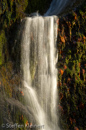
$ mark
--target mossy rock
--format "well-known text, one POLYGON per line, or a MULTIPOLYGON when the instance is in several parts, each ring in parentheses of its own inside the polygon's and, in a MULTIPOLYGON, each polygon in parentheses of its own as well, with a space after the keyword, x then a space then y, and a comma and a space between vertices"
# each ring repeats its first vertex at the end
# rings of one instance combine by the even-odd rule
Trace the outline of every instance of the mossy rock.
POLYGON ((5 32, 3 29, 0 33, 0 64, 1 66, 4 62, 4 55, 3 51, 6 43, 6 39, 5 32))
POLYGON ((42 16, 48 9, 52 0, 43 0, 45 1, 37 0, 29 0, 28 5, 26 10, 27 12, 32 13, 38 11, 39 11, 39 12, 42 16))

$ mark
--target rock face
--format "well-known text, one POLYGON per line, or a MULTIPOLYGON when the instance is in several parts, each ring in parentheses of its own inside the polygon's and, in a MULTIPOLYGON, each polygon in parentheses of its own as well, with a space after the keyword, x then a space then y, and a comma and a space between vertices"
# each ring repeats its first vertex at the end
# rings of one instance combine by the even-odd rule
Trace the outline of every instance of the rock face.
MULTIPOLYGON (((39 1, 41 0, 23 0, 17 1, 19 0, 7 1, 4 0, 0 2, 0 65, 1 65, 5 62, 3 61, 7 62, 9 59, 13 59, 15 62, 15 57, 16 57, 15 55, 17 54, 17 60, 19 63, 19 50, 18 52, 19 48, 19 44, 13 39, 16 39, 15 35, 16 36, 17 36, 16 33, 17 27, 19 23, 20 25, 20 20, 24 18, 25 17, 29 17, 27 16, 33 17, 33 16, 38 14, 34 13, 36 14, 32 13, 37 11, 37 10, 41 13, 39 14, 44 14, 47 10, 48 9, 51 2, 51 0, 39 1)), ((17 63, 16 63, 17 65, 19 64, 17 63)))
MULTIPOLYGON (((0 2, 0 36, 1 34, 0 39, 1 39, 0 44, 0 57, 4 57, 2 58, 1 59, 0 64, 5 63, 2 61, 7 61, 9 59, 13 59, 15 62, 15 57, 16 57, 15 55, 17 54, 17 62, 20 62, 19 61, 19 53, 18 49, 19 49, 19 45, 13 40, 16 34, 16 31, 14 30, 17 30, 17 25, 20 24, 20 20, 24 18, 25 17, 29 17, 27 16, 33 17, 38 15, 40 14, 34 13, 36 14, 32 13, 37 11, 42 15, 44 15, 47 11, 50 6, 51 8, 50 4, 52 5, 51 1, 53 0, 47 0, 43 1, 39 0, 25 0, 17 1, 19 0, 12 1, 10 0, 10 2, 5 0, 0 2), (2 46, 2 38, 1 40, 2 34, 2 30, 4 30, 5 34, 4 32, 3 39, 4 39, 3 44, 4 47, 8 49, 4 49, 2 46), (6 44, 4 44, 6 40, 7 40, 6 44), (4 53, 2 54, 3 51, 1 50, 4 50, 4 53), (17 45, 18 47, 16 47, 17 45)), ((79 0, 77 3, 77 0, 75 0, 75 2, 73 6, 74 7, 79 4, 81 0, 79 0)), ((56 3, 58 2, 59 4, 59 0, 54 0, 54 4, 56 1, 56 3)), ((53 16, 53 12, 49 14, 50 16, 52 14, 53 16)), ((56 4, 55 7, 57 8, 56 4)), ((65 13, 67 10, 66 8, 65 13)), ((48 13, 46 14, 47 16, 48 14, 48 13)), ((17 65, 18 63, 16 63, 16 64, 17 65)), ((66 1, 67 3, 67 0, 66 1)))
POLYGON ((29 14, 29 11, 31 13, 36 12, 38 10, 41 15, 43 15, 48 9, 52 0, 43 0, 45 1, 37 0, 29 0, 27 9, 29 14))
POLYGON ((1 66, 4 62, 6 57, 6 51, 7 53, 6 48, 6 40, 5 31, 3 29, 0 33, 0 64, 1 66))
POLYGON ((60 114, 61 117, 60 120, 62 128, 62 130, 71 130, 75 129, 84 130, 85 128, 85 106, 86 108, 85 99, 86 73, 86 23, 85 25, 86 18, 86 14, 85 16, 86 11, 85 10, 86 6, 86 2, 80 7, 76 9, 78 10, 72 11, 72 13, 60 19, 59 24, 59 30, 58 42, 59 58, 58 62, 59 72, 59 83, 58 81, 59 86, 60 108, 61 113, 60 114))
POLYGON ((37 12, 39 11, 32 13, 28 16, 31 17, 42 16, 37 12))
MULTIPOLYGON (((86 23, 85 25, 86 17, 86 11, 85 6, 86 8, 86 2, 84 2, 83 6, 76 11, 71 14, 67 16, 61 20, 60 18, 60 25, 57 21, 57 23, 60 27, 58 31, 59 31, 59 36, 58 40, 59 44, 58 43, 59 49, 59 64, 58 66, 60 69, 59 83, 58 81, 60 92, 60 102, 61 104, 59 106, 62 112, 61 117, 63 116, 63 119, 61 119, 61 125, 64 129, 73 130, 75 125, 76 126, 80 129, 85 130, 85 106, 86 108, 85 99, 85 94, 86 78, 85 73, 86 75, 86 23), (63 80, 63 82, 60 81, 63 80), (66 121, 66 126, 65 124, 66 121)), ((12 1, 14 0, 8 0, 10 1, 2 0, 4 1, 0 1, 0 73, 1 71, 1 66, 10 59, 11 60, 15 63, 14 69, 19 68, 17 67, 21 65, 19 64, 20 56, 19 58, 20 48, 20 41, 15 41, 12 39, 18 39, 13 37, 18 35, 14 31, 18 29, 16 27, 20 24, 20 20, 26 16, 26 14, 30 14, 39 10, 40 14, 44 14, 50 6, 51 0, 47 0, 43 1, 39 0, 20 0, 22 1, 15 0, 16 2, 12 1)), ((12 95, 12 92, 16 95, 16 98, 21 96, 21 100, 23 99, 21 93, 22 95, 22 92, 17 93, 14 91, 11 91, 11 87, 13 90, 13 86, 14 86, 18 87, 17 82, 18 77, 17 76, 14 80, 14 72, 11 76, 12 68, 11 70, 7 63, 7 65, 5 65, 8 69, 8 70, 2 67, 2 70, 4 87, 2 86, 2 90, 0 86, 0 91, 3 95, 4 88, 7 90, 7 89, 10 91, 6 92, 12 95), (6 79, 6 75, 8 76, 6 79), (9 89, 7 87, 8 85, 9 89), (9 82, 10 84, 7 83, 9 82)), ((20 120, 19 115, 20 114, 20 117, 23 119, 22 115, 19 113, 15 116, 15 120, 17 116, 18 120, 20 120)), ((1 113, 2 113, 0 106, 0 112, 1 110, 0 117, 0 123, 3 123, 1 113)), ((15 114, 16 109, 14 109, 11 113, 12 116, 16 115, 15 114)), ((1 81, 1 72, 0 75, 0 84, 2 84, 1 81)), ((34 72, 32 76, 33 78, 34 76, 34 72)), ((6 112, 5 116, 8 114, 6 112)), ((24 123, 27 120, 25 119, 24 123)), ((0 104, 1 106, 1 102, 0 100, 0 104)), ((2 109, 4 109, 4 105, 3 107, 2 109)), ((33 67, 32 70, 33 72, 33 67)))

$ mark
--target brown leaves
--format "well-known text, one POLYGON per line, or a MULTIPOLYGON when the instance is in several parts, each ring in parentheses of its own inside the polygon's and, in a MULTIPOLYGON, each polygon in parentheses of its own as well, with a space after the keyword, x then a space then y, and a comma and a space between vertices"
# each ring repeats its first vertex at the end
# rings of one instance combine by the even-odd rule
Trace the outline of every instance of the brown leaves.
POLYGON ((74 130, 79 130, 78 127, 74 127, 74 130))
POLYGON ((79 67, 81 67, 81 63, 79 61, 79 67))
POLYGON ((61 68, 59 72, 62 76, 64 72, 61 68))
POLYGON ((68 21, 66 22, 69 28, 72 26, 70 21, 68 21))
POLYGON ((20 117, 20 120, 24 120, 24 118, 22 114, 20 117))
POLYGON ((70 88, 67 88, 67 92, 69 95, 70 92, 70 88))
POLYGON ((82 73, 85 74, 85 69, 82 69, 82 73))
POLYGON ((26 120, 25 127, 29 126, 27 127, 30 128, 32 127, 32 122, 30 123, 27 121, 26 120))
POLYGON ((30 129, 32 126, 32 121, 30 124, 30 129))
POLYGON ((80 110, 81 109, 84 109, 84 104, 81 102, 79 105, 80 110))
POLYGON ((82 40, 81 36, 79 39, 78 37, 78 42, 81 42, 82 40))
POLYGON ((24 95, 23 91, 20 91, 20 92, 22 95, 23 97, 24 95))
POLYGON ((75 15, 74 20, 77 20, 77 16, 76 17, 75 15))
POLYGON ((60 105, 58 105, 58 106, 62 113, 64 111, 62 106, 60 105))
POLYGON ((64 70, 68 69, 67 68, 66 64, 65 66, 64 64, 64 70))
POLYGON ((59 96, 60 96, 60 100, 64 99, 63 98, 63 93, 60 93, 59 96))
MULTIPOLYGON (((62 106, 66 117, 67 115, 69 120, 66 119, 67 124, 71 127, 70 129, 74 128, 74 130, 78 130, 80 129, 75 125, 79 123, 77 117, 80 117, 81 114, 85 119, 84 111, 85 113, 85 93, 86 75, 85 77, 86 71, 85 53, 86 37, 84 33, 83 34, 85 23, 84 25, 84 20, 81 19, 75 11, 75 15, 74 13, 71 18, 70 16, 65 20, 66 21, 62 20, 62 23, 58 23, 60 24, 59 40, 57 41, 59 41, 58 45, 60 54, 61 54, 59 57, 59 61, 60 61, 58 65, 59 67, 59 79, 60 83, 59 92, 59 96, 60 102, 62 106), (81 100, 82 98, 82 102, 80 102, 81 100), (65 107, 66 105, 66 109, 65 111, 65 107), (64 54, 64 59, 63 57, 64 54), (71 19, 72 17, 72 21, 71 19), (66 35, 66 39, 65 37, 66 35), (80 94, 80 98, 79 96, 80 94), (73 127, 75 126, 77 127, 73 127), (76 113, 73 113, 74 112, 76 113)), ((83 124, 84 119, 80 118, 80 119, 82 123, 83 124)), ((61 109, 61 106, 58 107, 61 109)), ((83 129, 82 127, 81 129, 83 129)))
POLYGON ((86 67, 86 64, 83 65, 86 67))
POLYGON ((61 56, 63 52, 60 48, 59 54, 60 53, 61 56))
POLYGON ((68 84, 71 80, 71 78, 68 78, 67 81, 68 84))
POLYGON ((25 124, 26 127, 30 125, 29 124, 27 120, 25 124))
POLYGON ((84 36, 83 35, 83 39, 84 45, 86 41, 86 37, 84 36))
POLYGON ((72 117, 69 118, 70 122, 71 125, 76 123, 76 120, 71 118, 72 117))
POLYGON ((76 20, 77 22, 78 18, 77 15, 78 14, 74 13, 74 20, 76 20))
POLYGON ((61 42, 65 43, 65 37, 64 36, 60 36, 61 42))
POLYGON ((73 120, 71 117, 69 119, 70 121, 71 126, 73 124, 73 120))

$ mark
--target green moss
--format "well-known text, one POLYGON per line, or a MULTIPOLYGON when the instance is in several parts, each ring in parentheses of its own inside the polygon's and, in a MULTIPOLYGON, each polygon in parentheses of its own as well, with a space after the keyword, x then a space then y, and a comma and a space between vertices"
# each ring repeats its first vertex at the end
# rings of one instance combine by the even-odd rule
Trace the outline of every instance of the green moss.
POLYGON ((60 117, 61 126, 63 126, 63 129, 71 130, 75 129, 75 126, 81 130, 84 130, 85 128, 85 115, 82 113, 85 113, 85 106, 86 106, 85 102, 85 98, 86 74, 86 34, 86 25, 85 23, 86 19, 85 14, 86 16, 86 9, 85 11, 86 6, 86 2, 84 2, 84 4, 75 11, 73 11, 70 15, 63 17, 65 18, 60 19, 59 28, 60 31, 59 32, 58 49, 60 50, 59 59, 58 65, 59 69, 64 69, 64 73, 63 75, 59 74, 59 78, 60 82, 59 87, 59 94, 60 92, 63 94, 63 98, 60 98, 60 102, 63 108, 64 112, 65 113, 61 113, 61 119, 60 117), (66 37, 66 42, 64 47, 64 43, 62 43, 60 39, 63 32, 63 24, 64 26, 64 33, 63 37, 66 37), (71 39, 70 36, 70 32, 68 32, 68 28, 69 30, 71 27, 71 39), (64 68, 64 64, 67 68, 65 70, 64 68))
POLYGON ((0 33, 0 64, 1 66, 4 62, 4 57, 3 50, 6 43, 6 39, 5 32, 3 29, 0 33))
POLYGON ((30 70, 32 82, 35 77, 35 75, 37 67, 37 59, 34 48, 33 49, 34 43, 33 42, 31 43, 30 52, 31 50, 30 55, 30 70))
POLYGON ((15 0, 17 1, 13 0, 8 0, 10 1, 6 0, 1 1, 3 0, 1 0, 0 7, 0 20, 1 18, 0 25, 1 29, 2 27, 6 27, 6 28, 11 26, 12 24, 18 20, 22 19, 23 18, 28 14, 38 11, 39 11, 40 14, 44 14, 47 10, 50 5, 51 1, 52 0, 39 1, 41 0, 15 0))
POLYGON ((37 66, 37 62, 35 61, 34 63, 32 58, 30 65, 31 78, 33 82, 33 80, 36 72, 37 66))

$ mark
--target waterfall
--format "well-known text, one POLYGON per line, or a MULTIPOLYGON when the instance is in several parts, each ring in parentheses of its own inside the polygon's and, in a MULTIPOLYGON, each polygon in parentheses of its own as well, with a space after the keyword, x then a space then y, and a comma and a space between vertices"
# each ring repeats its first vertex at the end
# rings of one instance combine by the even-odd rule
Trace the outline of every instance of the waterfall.
POLYGON ((52 0, 51 5, 50 3, 50 8, 48 10, 44 15, 45 16, 49 16, 54 15, 61 16, 59 15, 64 14, 68 12, 69 13, 68 11, 75 8, 77 6, 82 2, 84 1, 82 0, 52 0))
POLYGON ((35 123, 39 125, 44 125, 44 130, 60 130, 58 123, 58 112, 57 108, 58 98, 57 79, 58 72, 55 66, 56 66, 56 64, 58 59, 58 55, 56 47, 57 37, 57 25, 56 20, 57 22, 58 17, 54 16, 55 17, 43 17, 39 16, 41 17, 35 17, 31 18, 29 17, 25 18, 22 22, 23 30, 22 29, 21 48, 21 68, 23 77, 22 78, 22 83, 24 88, 25 98, 26 96, 25 100, 27 101, 29 107, 29 111, 30 111, 33 117, 33 119, 31 118, 30 120, 35 123))

